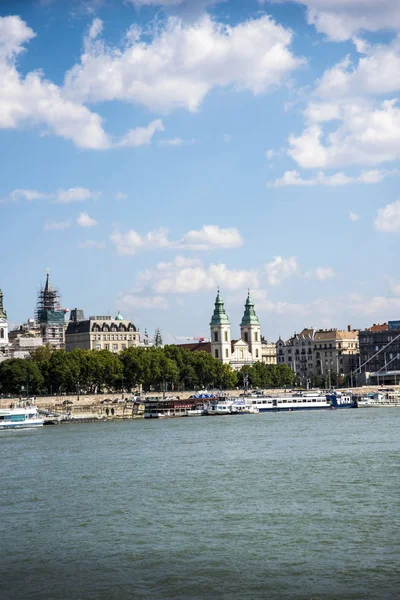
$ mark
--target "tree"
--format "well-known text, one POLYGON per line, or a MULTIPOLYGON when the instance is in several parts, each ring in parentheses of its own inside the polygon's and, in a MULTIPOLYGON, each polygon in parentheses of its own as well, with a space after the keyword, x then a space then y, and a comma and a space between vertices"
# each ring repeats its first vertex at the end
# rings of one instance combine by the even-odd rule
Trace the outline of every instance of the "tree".
POLYGON ((44 379, 36 362, 32 360, 15 358, 7 360, 0 363, 0 386, 3 393, 21 395, 26 392, 26 395, 39 393, 43 389, 44 379))

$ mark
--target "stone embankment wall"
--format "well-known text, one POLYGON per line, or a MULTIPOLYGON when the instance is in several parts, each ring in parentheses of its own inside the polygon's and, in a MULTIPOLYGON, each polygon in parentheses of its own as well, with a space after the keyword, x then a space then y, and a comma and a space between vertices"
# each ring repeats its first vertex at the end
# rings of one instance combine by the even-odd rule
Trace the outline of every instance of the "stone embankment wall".
MULTIPOLYGON (((124 402, 120 403, 113 403, 113 400, 121 400, 121 393, 117 394, 103 394, 85 395, 53 396, 36 397, 34 403, 40 408, 59 413, 64 414, 70 413, 71 417, 80 418, 100 417, 117 418, 132 418, 134 415, 132 404, 124 402), (72 402, 72 404, 63 404, 67 401, 72 402)), ((379 390, 378 386, 366 386, 361 388, 353 388, 354 394, 365 394, 379 390)), ((9 407, 11 403, 18 401, 17 397, 13 398, 4 398, 0 399, 0 408, 5 408, 9 407)), ((181 399, 185 399, 193 395, 193 391, 186 392, 177 392, 176 394, 181 399)), ((270 395, 285 393, 285 389, 273 389, 264 391, 270 395)), ((239 396, 243 390, 231 390, 226 393, 232 396, 239 396)), ((125 393, 124 398, 129 398, 130 394, 125 393)), ((396 386, 396 391, 400 391, 400 386, 396 386)), ((154 396, 160 394, 154 393, 147 396, 154 396)))

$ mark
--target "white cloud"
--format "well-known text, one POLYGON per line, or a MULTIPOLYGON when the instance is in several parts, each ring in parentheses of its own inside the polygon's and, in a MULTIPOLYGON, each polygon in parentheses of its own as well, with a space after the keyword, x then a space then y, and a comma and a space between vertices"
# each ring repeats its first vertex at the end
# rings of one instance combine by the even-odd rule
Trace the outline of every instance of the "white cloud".
POLYGON ((120 141, 116 143, 116 146, 121 147, 138 147, 150 144, 154 135, 158 131, 164 131, 164 127, 162 122, 159 118, 149 123, 148 127, 138 127, 127 132, 120 141))
POLYGON ((121 192, 117 192, 115 195, 115 200, 120 201, 126 200, 128 198, 128 194, 121 192))
POLYGON ((66 204, 74 202, 78 202, 87 200, 92 199, 97 199, 100 193, 92 191, 87 188, 81 187, 77 187, 66 190, 61 189, 56 192, 55 197, 55 203, 66 204))
POLYGON ((88 249, 104 249, 105 247, 105 241, 87 240, 86 241, 79 243, 78 246, 79 248, 88 249))
POLYGON ((65 221, 58 221, 60 222, 54 221, 47 221, 44 225, 44 230, 48 231, 49 230, 63 230, 68 228, 72 225, 71 220, 67 220, 65 221))
POLYGON ((36 190, 22 189, 15 189, 4 199, 3 203, 13 202, 17 202, 20 200, 32 201, 36 200, 47 199, 53 203, 66 204, 73 202, 89 200, 90 199, 97 199, 101 193, 92 191, 87 188, 81 187, 77 187, 75 188, 70 188, 66 190, 60 189, 52 193, 44 193, 36 190))
POLYGON ((205 266, 201 260, 195 259, 188 259, 179 255, 170 263, 159 263, 154 269, 150 269, 140 273, 137 279, 138 288, 151 288, 156 294, 183 293, 193 293, 205 290, 215 289, 220 286, 228 290, 242 289, 250 286, 254 288, 258 287, 258 277, 256 271, 236 270, 230 270, 222 263, 205 266))
POLYGON ((160 228, 142 235, 132 229, 125 233, 121 233, 117 228, 113 231, 110 237, 111 242, 114 244, 119 255, 134 255, 140 249, 150 249, 161 248, 170 246, 170 242, 168 239, 168 229, 164 228, 160 228))
POLYGON ((269 149, 266 153, 266 157, 268 161, 270 161, 274 158, 275 158, 277 154, 275 150, 271 149, 269 149))
POLYGON ((336 275, 335 274, 334 270, 330 267, 317 267, 315 270, 315 277, 320 281, 324 281, 332 278, 336 275))
POLYGON ((293 170, 284 172, 283 177, 268 183, 268 187, 301 186, 319 186, 321 185, 334 187, 360 183, 368 184, 379 183, 385 178, 392 175, 399 174, 398 170, 388 171, 371 170, 362 172, 359 176, 348 176, 341 172, 336 173, 332 175, 327 175, 323 172, 319 172, 315 177, 311 178, 303 179, 298 171, 293 170))
POLYGON ((387 277, 390 289, 395 296, 400 296, 400 281, 397 279, 393 277, 387 277))
POLYGON ((232 135, 230 134, 224 134, 223 138, 225 143, 229 143, 232 139, 232 135))
POLYGON ((289 154, 302 168, 316 168, 348 166, 354 164, 378 164, 388 161, 393 161, 400 158, 400 111, 395 99, 383 101, 375 107, 363 102, 343 105, 341 109, 341 124, 336 130, 325 135, 320 125, 316 124, 309 124, 300 136, 289 136, 289 154))
POLYGON ((77 220, 77 222, 78 226, 83 227, 92 227, 97 225, 98 223, 97 221, 89 216, 88 213, 85 212, 80 214, 77 220))
MULTIPOLYGON (((0 88, 0 129, 12 129, 28 127, 39 128, 40 133, 49 133, 72 141, 77 147, 98 150, 119 147, 144 145, 149 143, 156 130, 161 130, 162 124, 158 119, 146 127, 139 127, 130 131, 119 139, 112 139, 103 129, 101 117, 87 108, 83 103, 68 97, 64 89, 46 79, 40 70, 32 71, 23 76, 17 71, 16 58, 24 49, 24 45, 36 35, 19 16, 0 17, 0 77, 2 84, 0 88)), ((100 19, 95 19, 90 29, 86 43, 86 51, 92 48, 96 38, 101 33, 102 25, 100 19)))
POLYGON ((124 308, 131 309, 157 309, 164 310, 168 308, 168 301, 164 297, 159 295, 149 296, 143 296, 137 295, 133 293, 126 293, 121 295, 119 302, 124 308))
POLYGON ((119 100, 138 103, 154 111, 164 112, 179 108, 197 111, 205 97, 213 88, 230 86, 240 90, 248 90, 257 94, 282 83, 292 71, 302 64, 302 60, 294 56, 290 49, 292 33, 265 16, 244 22, 232 27, 214 21, 208 14, 200 19, 189 23, 175 17, 169 17, 164 28, 157 29, 149 42, 147 32, 136 27, 130 30, 122 48, 107 47, 102 40, 86 38, 85 49, 80 61, 66 74, 65 87, 71 99, 93 102, 119 100))
POLYGON ((357 60, 352 60, 348 57, 325 71, 313 90, 311 99, 304 113, 306 124, 301 134, 289 136, 289 154, 302 168, 333 168, 356 164, 365 165, 376 165, 386 162, 400 160, 400 110, 397 99, 393 96, 400 88, 400 35, 389 44, 370 45, 359 39, 355 39, 356 49, 360 53, 357 60))
POLYGON ((299 273, 299 268, 296 257, 292 257, 284 258, 280 256, 275 256, 273 260, 269 263, 265 265, 265 270, 267 278, 268 283, 273 286, 279 285, 286 279, 294 275, 299 273))
POLYGON ((29 201, 41 199, 48 199, 53 197, 53 195, 40 192, 34 190, 20 189, 16 189, 11 192, 9 197, 11 201, 18 201, 19 199, 23 199, 29 201))
POLYGON ((164 139, 159 141, 158 144, 161 146, 174 146, 176 147, 184 145, 184 140, 180 137, 174 137, 176 138, 168 139, 164 139))
POLYGON ((349 211, 348 215, 350 220, 353 222, 355 222, 359 220, 360 219, 360 215, 352 211, 349 211))
POLYGON ((133 255, 140 249, 170 248, 171 249, 186 249, 203 251, 221 248, 234 248, 241 247, 244 242, 238 230, 234 228, 223 229, 218 226, 210 225, 205 225, 201 230, 192 230, 183 235, 182 239, 174 241, 168 238, 168 228, 160 228, 149 232, 145 234, 140 234, 134 230, 130 230, 125 233, 121 233, 117 228, 112 232, 110 239, 115 246, 118 254, 123 255, 133 255))
POLYGON ((217 248, 237 248, 242 246, 244 242, 238 230, 234 228, 223 229, 215 225, 205 225, 199 230, 192 230, 186 233, 176 245, 176 246, 184 249, 201 250, 207 250, 217 248))
POLYGON ((375 229, 382 232, 400 232, 400 199, 392 203, 387 204, 384 208, 379 209, 376 217, 374 223, 375 229))
POLYGON ((0 60, 12 59, 17 55, 24 51, 23 45, 31 40, 36 35, 31 28, 27 26, 25 22, 17 16, 8 16, 6 17, 0 18, 0 60))
MULTIPOLYGON (((318 31, 325 34, 334 41, 343 41, 351 38, 363 31, 377 32, 383 30, 390 30, 395 31, 400 29, 400 5, 397 0, 294 0, 307 7, 308 23, 314 25, 318 31)), ((262 4, 269 0, 258 0, 262 4)))
POLYGON ((40 71, 29 72, 24 78, 19 74, 15 65, 15 57, 24 50, 23 45, 35 36, 34 32, 17 16, 0 18, 0 76, 2 83, 0 87, 0 129, 9 129, 27 126, 37 126, 43 128, 45 132, 49 132, 73 141, 77 146, 82 148, 101 149, 109 146, 107 136, 103 130, 101 117, 80 104, 65 98, 61 89, 56 85, 45 79, 40 71))
POLYGON ((314 270, 305 272, 304 275, 307 278, 312 278, 316 279, 320 281, 325 281, 334 277, 335 277, 335 272, 333 268, 331 267, 322 267, 320 266, 315 269, 314 270))
MULTIPOLYGON (((361 49, 359 42, 355 45, 361 55, 356 65, 349 57, 324 72, 316 87, 315 93, 322 98, 336 99, 367 95, 389 94, 400 89, 400 35, 391 44, 373 45, 363 44, 361 49)), ((330 105, 333 111, 335 105, 330 105)))

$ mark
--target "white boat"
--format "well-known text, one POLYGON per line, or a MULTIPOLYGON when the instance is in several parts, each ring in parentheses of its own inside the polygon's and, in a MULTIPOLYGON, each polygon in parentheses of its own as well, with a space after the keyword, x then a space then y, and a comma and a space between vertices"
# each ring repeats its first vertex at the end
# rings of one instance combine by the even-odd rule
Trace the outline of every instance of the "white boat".
POLYGON ((187 416, 189 417, 193 417, 200 416, 203 414, 204 410, 204 406, 198 406, 198 407, 187 409, 187 416))
POLYGON ((211 415, 223 415, 254 414, 258 414, 259 411, 257 407, 249 403, 244 399, 231 399, 222 399, 209 403, 205 408, 202 414, 211 415))
POLYGON ((44 420, 39 416, 36 406, 22 406, 20 407, 15 407, 0 409, 0 430, 10 430, 32 428, 40 427, 44 425, 44 420))
POLYGON ((233 400, 225 399, 219 399, 208 404, 203 411, 203 415, 211 416, 216 415, 225 415, 232 414, 232 406, 234 402, 233 400))
POLYGON ((316 410, 338 408, 355 408, 357 404, 349 393, 341 394, 340 392, 327 394, 321 391, 305 391, 279 396, 275 396, 263 395, 259 393, 247 396, 244 399, 247 405, 256 408, 261 412, 276 412, 287 411, 316 410))

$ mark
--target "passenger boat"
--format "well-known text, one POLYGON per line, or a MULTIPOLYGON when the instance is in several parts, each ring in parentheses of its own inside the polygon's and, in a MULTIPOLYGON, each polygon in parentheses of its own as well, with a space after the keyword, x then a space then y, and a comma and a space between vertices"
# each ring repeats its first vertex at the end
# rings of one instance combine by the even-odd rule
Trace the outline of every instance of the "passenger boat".
POLYGON ((43 427, 44 421, 40 416, 35 406, 23 406, 21 407, 13 407, 4 409, 0 409, 0 430, 10 430, 43 427))
POLYGON ((338 408, 357 408, 357 402, 350 393, 343 394, 340 392, 332 392, 328 394, 320 391, 314 392, 299 392, 288 395, 277 396, 265 395, 259 393, 245 397, 246 404, 250 405, 256 408, 261 412, 276 412, 287 411, 316 410, 338 408))
POLYGON ((227 415, 232 414, 232 410, 233 400, 227 399, 223 399, 221 398, 206 405, 204 409, 202 414, 207 416, 222 415, 227 415))
POLYGON ((334 409, 353 408, 357 408, 358 406, 357 398, 350 392, 343 393, 339 392, 332 392, 327 395, 327 399, 330 401, 331 408, 334 409))
POLYGON ((247 403, 245 399, 222 399, 211 402, 205 407, 203 411, 203 415, 228 415, 251 414, 258 414, 259 411, 256 406, 247 403))

